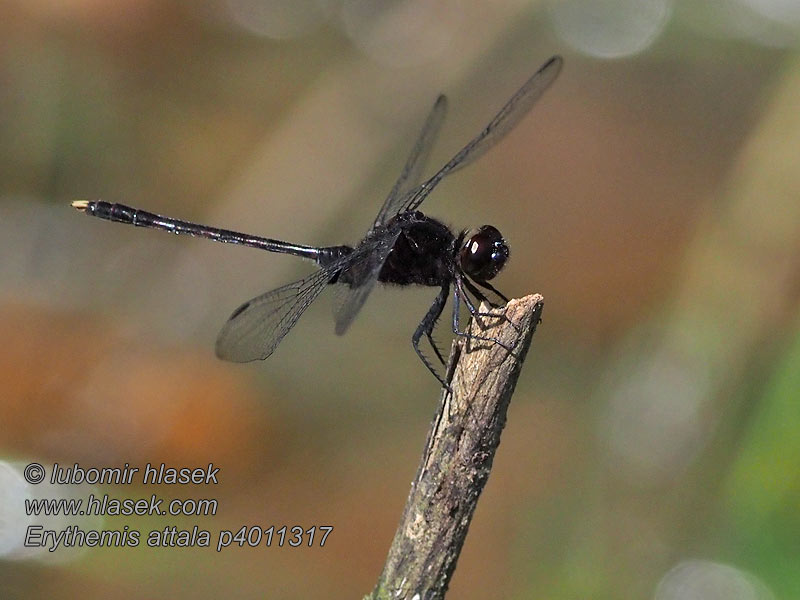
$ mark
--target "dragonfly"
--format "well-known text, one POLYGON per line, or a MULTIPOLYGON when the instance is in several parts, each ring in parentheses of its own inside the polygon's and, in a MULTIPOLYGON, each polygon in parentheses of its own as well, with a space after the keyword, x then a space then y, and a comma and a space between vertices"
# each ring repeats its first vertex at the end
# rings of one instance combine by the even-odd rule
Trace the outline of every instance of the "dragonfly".
POLYGON ((423 172, 447 111, 447 97, 439 94, 401 172, 365 236, 356 245, 316 246, 302 245, 166 217, 117 203, 80 200, 72 202, 73 207, 93 217, 135 226, 156 229, 296 256, 314 262, 319 268, 310 275, 262 294, 244 303, 234 310, 216 338, 215 352, 219 358, 237 363, 268 358, 306 310, 325 288, 332 285, 338 289, 334 310, 335 332, 340 335, 346 332, 377 282, 402 286, 417 285, 439 288, 439 292, 412 335, 412 346, 421 361, 445 388, 448 384, 419 346, 425 337, 438 361, 444 365, 445 360, 433 337, 434 329, 453 290, 453 334, 501 343, 497 340, 462 331, 458 320, 462 301, 472 316, 486 315, 478 307, 482 301, 493 307, 501 306, 495 300, 509 301, 490 282, 503 268, 509 257, 509 247, 498 229, 489 224, 456 233, 441 221, 423 214, 418 208, 444 178, 474 162, 507 135, 525 116, 558 76, 563 64, 562 57, 553 56, 540 67, 505 104, 485 127, 429 178, 423 180, 423 172), (495 301, 486 296, 491 291, 495 301))

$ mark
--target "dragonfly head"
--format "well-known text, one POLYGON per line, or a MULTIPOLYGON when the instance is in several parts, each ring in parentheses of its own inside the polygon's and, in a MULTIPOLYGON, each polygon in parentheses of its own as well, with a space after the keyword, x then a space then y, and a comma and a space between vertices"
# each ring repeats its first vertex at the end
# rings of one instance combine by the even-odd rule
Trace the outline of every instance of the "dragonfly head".
POLYGON ((492 279, 501 271, 509 256, 509 249, 499 230, 490 225, 485 225, 478 228, 465 231, 461 236, 461 241, 457 257, 459 265, 464 273, 476 281, 487 281, 492 279))

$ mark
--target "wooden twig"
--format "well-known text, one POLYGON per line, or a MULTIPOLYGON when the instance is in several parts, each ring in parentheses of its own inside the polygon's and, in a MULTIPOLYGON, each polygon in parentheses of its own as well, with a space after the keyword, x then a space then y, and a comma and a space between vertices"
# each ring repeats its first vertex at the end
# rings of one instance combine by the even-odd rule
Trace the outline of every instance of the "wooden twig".
POLYGON ((507 306, 492 310, 493 317, 479 317, 484 329, 473 319, 469 326, 471 334, 498 339, 502 344, 459 337, 454 341, 448 367, 452 391, 444 390, 428 436, 423 457, 381 575, 368 600, 430 600, 443 598, 454 570, 480 494, 488 478, 506 419, 507 408, 543 307, 543 297, 537 294, 510 301, 507 306))

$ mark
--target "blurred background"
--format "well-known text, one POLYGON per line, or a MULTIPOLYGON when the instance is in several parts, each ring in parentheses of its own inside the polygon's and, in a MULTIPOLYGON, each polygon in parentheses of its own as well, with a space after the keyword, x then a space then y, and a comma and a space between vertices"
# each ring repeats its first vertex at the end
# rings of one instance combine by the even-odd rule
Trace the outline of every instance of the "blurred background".
MULTIPOLYGON (((312 267, 296 259, 94 220, 69 208, 73 199, 104 199, 203 223, 309 244, 352 243, 370 226, 438 92, 448 93, 451 108, 430 169, 449 159, 551 54, 564 54, 565 70, 532 112, 500 146, 438 187, 422 209, 458 229, 491 222, 509 239, 513 257, 495 284, 509 296, 543 293, 544 317, 523 370, 495 464, 451 584, 451 598, 751 599, 800 597, 800 115, 800 4, 783 0, 568 0, 503 2, 320 0, 116 0, 7 0, 0 5, 0 509, 0 586, 3 598, 358 598, 371 590, 382 567, 438 401, 439 387, 411 350, 410 336, 436 293, 431 289, 378 289, 346 336, 334 336, 329 293, 315 303, 268 361, 241 365, 219 362, 212 353, 216 333, 236 306, 257 294, 307 274, 312 267), (78 523, 85 529, 237 529, 244 525, 335 526, 324 548, 112 548, 50 553, 22 547, 23 498, 93 493, 118 497, 217 498, 217 516, 173 518, 130 517, 78 523), (32 461, 97 467, 154 464, 221 467, 218 486, 37 488, 22 481, 21 466, 32 461)), ((446 321, 438 338, 449 344, 446 321)))

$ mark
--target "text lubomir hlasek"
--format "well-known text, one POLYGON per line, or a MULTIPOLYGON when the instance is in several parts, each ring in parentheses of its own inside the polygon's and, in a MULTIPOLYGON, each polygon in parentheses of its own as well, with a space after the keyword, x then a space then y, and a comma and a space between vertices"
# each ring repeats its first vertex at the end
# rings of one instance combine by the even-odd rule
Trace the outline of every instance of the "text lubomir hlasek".
MULTIPOLYGON (((83 468, 77 463, 70 467, 64 467, 55 462, 51 475, 50 483, 59 485, 66 484, 105 484, 122 485, 131 484, 136 476, 141 470, 137 467, 132 467, 127 463, 122 467, 83 468)), ((158 485, 159 484, 172 485, 176 484, 185 485, 218 484, 217 475, 220 469, 209 462, 208 467, 182 468, 169 467, 163 463, 155 466, 148 462, 141 474, 141 478, 137 483, 158 485)))

